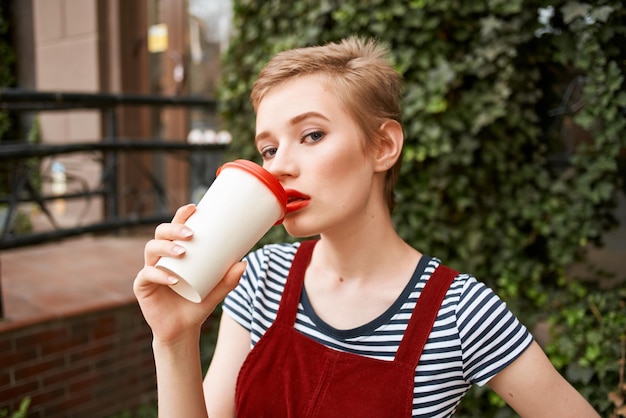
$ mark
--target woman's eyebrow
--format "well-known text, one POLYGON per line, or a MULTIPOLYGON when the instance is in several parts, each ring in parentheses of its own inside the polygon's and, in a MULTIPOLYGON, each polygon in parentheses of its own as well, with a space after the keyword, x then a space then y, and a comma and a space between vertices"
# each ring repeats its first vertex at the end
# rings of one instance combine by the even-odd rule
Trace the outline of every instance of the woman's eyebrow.
POLYGON ((318 118, 322 119, 326 121, 330 121, 327 117, 322 114, 318 112, 310 111, 312 112, 306 112, 300 115, 295 116, 295 117, 290 120, 290 125, 294 125, 304 120, 311 118, 318 118))
MULTIPOLYGON (((296 116, 289 120, 289 125, 293 126, 303 121, 310 118, 319 118, 324 120, 330 122, 330 119, 318 112, 310 111, 312 112, 306 112, 302 114, 296 116)), ((268 131, 262 131, 255 136, 255 143, 272 135, 268 131)))

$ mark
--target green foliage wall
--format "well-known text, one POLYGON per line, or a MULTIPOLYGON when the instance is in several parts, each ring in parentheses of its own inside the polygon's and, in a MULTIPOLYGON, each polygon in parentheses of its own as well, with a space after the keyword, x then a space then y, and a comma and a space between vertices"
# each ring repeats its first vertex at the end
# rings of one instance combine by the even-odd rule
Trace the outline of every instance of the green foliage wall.
MULTIPOLYGON (((602 292, 566 276, 566 267, 581 256, 589 243, 600 243, 602 232, 615 223, 612 214, 621 185, 618 169, 626 142, 626 89, 624 78, 626 58, 626 14, 621 0, 585 2, 557 0, 489 0, 478 2, 455 0, 409 0, 234 1, 236 34, 224 59, 225 68, 220 94, 221 112, 234 138, 232 155, 259 160, 253 147, 254 115, 247 96, 259 70, 275 52, 293 47, 318 44, 355 34, 376 37, 391 46, 395 65, 405 79, 404 114, 406 140, 402 175, 397 188, 398 205, 393 218, 401 235, 417 248, 462 271, 470 272, 493 287, 527 325, 548 318, 558 331, 549 352, 554 362, 605 416, 614 408, 607 395, 618 388, 620 350, 624 340, 624 291, 602 292)), ((471 395, 458 415, 494 416, 502 401, 487 395, 487 407, 471 395)), ((278 227, 267 236, 267 240, 289 239, 278 227)))

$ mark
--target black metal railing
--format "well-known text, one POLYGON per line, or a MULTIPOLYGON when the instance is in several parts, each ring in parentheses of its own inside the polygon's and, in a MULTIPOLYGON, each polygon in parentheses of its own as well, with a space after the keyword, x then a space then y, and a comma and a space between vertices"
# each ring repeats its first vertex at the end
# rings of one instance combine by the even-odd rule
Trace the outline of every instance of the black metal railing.
MULTIPOLYGON (((29 143, 22 141, 0 141, 0 168, 7 177, 8 190, 0 190, 0 207, 4 207, 5 217, 0 222, 0 250, 43 243, 58 239, 87 233, 113 231, 134 226, 160 223, 172 218, 166 204, 155 205, 151 213, 134 212, 121 215, 119 209, 120 190, 118 184, 119 164, 120 156, 129 156, 135 153, 149 153, 163 155, 175 155, 192 164, 194 156, 222 153, 226 145, 213 143, 191 144, 184 140, 166 141, 159 138, 141 139, 118 138, 118 111, 121 106, 143 106, 160 110, 165 107, 198 108, 208 112, 215 112, 216 102, 210 99, 189 97, 164 97, 137 95, 25 91, 18 89, 0 89, 0 111, 37 113, 43 112, 94 109, 99 111, 102 117, 104 133, 101 142, 61 143, 57 144, 29 143), (46 158, 76 153, 90 153, 101 167, 100 182, 91 188, 84 180, 74 178, 81 186, 78 190, 66 191, 61 195, 44 191, 43 183, 52 181, 49 175, 43 175, 38 162, 46 158), (60 225, 48 205, 53 201, 75 201, 79 199, 91 199, 96 196, 102 197, 104 207, 102 220, 86 223, 79 221, 73 226, 60 225), (46 217, 52 227, 44 231, 16 232, 12 225, 19 207, 26 203, 33 205, 46 217)), ((167 188, 152 167, 141 166, 140 170, 157 201, 167 203, 167 188)))

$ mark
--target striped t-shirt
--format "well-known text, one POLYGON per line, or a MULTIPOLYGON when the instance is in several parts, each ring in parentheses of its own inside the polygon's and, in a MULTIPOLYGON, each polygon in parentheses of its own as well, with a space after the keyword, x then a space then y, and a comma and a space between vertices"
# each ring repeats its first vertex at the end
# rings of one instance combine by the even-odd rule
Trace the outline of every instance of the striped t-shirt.
MULTIPOLYGON (((532 336, 490 289, 470 275, 460 273, 452 283, 445 296, 415 372, 413 407, 413 417, 450 417, 471 384, 483 385, 518 357, 532 343, 532 336)), ((376 319, 355 329, 339 330, 328 325, 315 314, 303 288, 296 319, 295 329, 327 347, 384 360, 393 360, 417 300, 427 280, 438 266, 440 260, 423 255, 409 283, 393 305, 376 319)), ((274 321, 289 270, 299 244, 270 244, 246 256, 248 266, 239 284, 227 297, 223 306, 224 311, 251 333, 252 348, 274 321)))

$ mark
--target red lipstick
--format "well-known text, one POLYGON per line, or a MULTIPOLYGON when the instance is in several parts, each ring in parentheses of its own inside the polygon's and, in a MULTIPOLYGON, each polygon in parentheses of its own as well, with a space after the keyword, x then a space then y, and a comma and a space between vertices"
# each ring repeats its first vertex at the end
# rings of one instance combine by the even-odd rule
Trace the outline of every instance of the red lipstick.
POLYGON ((302 209, 308 205, 310 201, 310 197, 294 189, 285 189, 287 196, 287 203, 286 207, 287 213, 291 213, 302 209))

